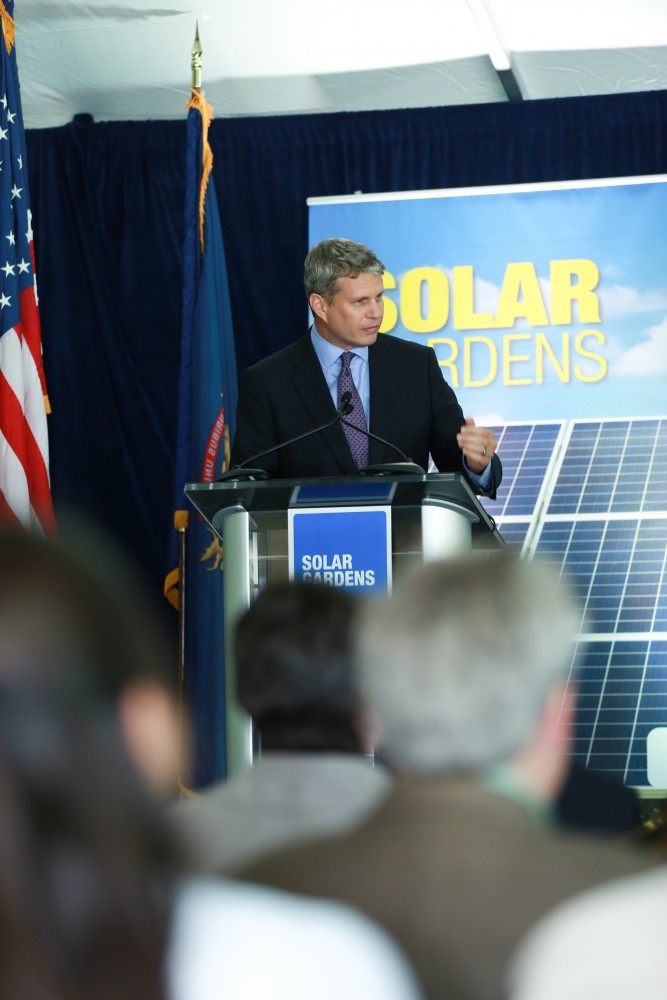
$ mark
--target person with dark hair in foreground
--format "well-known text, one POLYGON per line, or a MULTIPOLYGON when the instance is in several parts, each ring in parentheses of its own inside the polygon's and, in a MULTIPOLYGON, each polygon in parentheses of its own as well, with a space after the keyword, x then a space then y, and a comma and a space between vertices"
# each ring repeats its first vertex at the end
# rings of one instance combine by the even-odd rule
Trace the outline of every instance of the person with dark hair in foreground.
POLYGON ((352 632, 361 599, 352 593, 314 582, 293 581, 272 584, 262 591, 238 622, 234 639, 237 699, 252 719, 262 753, 245 772, 227 782, 219 782, 196 797, 186 799, 173 809, 175 821, 204 870, 226 872, 290 841, 320 833, 340 831, 364 819, 388 793, 390 785, 388 771, 365 756, 368 741, 364 734, 365 714, 356 691, 352 632))
POLYGON ((116 551, 87 530, 74 544, 0 531, 0 998, 10 1000, 260 1000, 310 1000, 318 976, 317 996, 326 1000, 420 1000, 412 974, 392 942, 371 923, 351 910, 213 879, 196 879, 157 797, 174 786, 177 749, 169 676, 172 660, 156 630, 149 605, 116 551))
POLYGON ((164 966, 174 888, 183 871, 179 850, 129 762, 114 714, 79 685, 63 686, 56 679, 43 686, 0 682, 0 994, 6 1000, 90 1000, 165 999, 164 966))
POLYGON ((128 557, 89 524, 60 518, 60 541, 8 531, 0 531, 0 626, 4 678, 29 683, 54 683, 62 677, 112 706, 117 713, 130 757, 155 797, 168 799, 177 793, 179 758, 177 679, 177 658, 157 605, 145 589, 128 557))
POLYGON ((297 844, 247 866, 237 876, 251 882, 352 903, 387 928, 410 958, 430 1000, 501 1000, 509 957, 522 935, 550 907, 591 885, 646 869, 655 859, 614 839, 572 833, 553 824, 551 812, 566 771, 572 706, 567 684, 574 635, 581 617, 552 568, 500 551, 425 564, 386 600, 366 604, 360 631, 359 686, 378 731, 378 750, 394 773, 393 791, 367 821, 345 834, 297 844))
POLYGON ((232 448, 230 467, 247 463, 280 478, 356 475, 360 467, 381 463, 396 463, 407 457, 426 472, 430 454, 439 472, 462 473, 476 492, 494 497, 503 473, 492 430, 476 426, 472 418, 465 419, 452 388, 445 382, 434 349, 379 332, 384 312, 383 264, 372 250, 347 238, 321 240, 306 256, 303 282, 315 325, 305 337, 247 369, 241 382, 237 412, 237 429, 232 448), (346 420, 352 427, 334 419, 347 392, 346 420), (331 425, 284 448, 288 440, 327 424, 331 425))

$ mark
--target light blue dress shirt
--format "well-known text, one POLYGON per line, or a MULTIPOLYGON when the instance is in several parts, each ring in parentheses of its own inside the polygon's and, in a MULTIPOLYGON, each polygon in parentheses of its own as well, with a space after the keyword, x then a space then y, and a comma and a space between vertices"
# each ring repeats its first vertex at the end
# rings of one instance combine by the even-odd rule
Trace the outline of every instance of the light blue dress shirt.
MULTIPOLYGON (((341 366, 342 350, 320 336, 314 327, 311 327, 311 340, 324 374, 335 407, 338 408, 338 395, 337 384, 341 366)), ((368 347, 359 347, 354 350, 350 366, 352 377, 362 402, 366 419, 366 426, 370 428, 370 388, 368 354, 368 347)))
MULTIPOLYGON (((335 407, 338 408, 338 395, 337 384, 340 371, 342 350, 320 336, 314 326, 311 329, 311 340, 327 383, 335 407)), ((350 367, 352 377, 362 402, 366 418, 366 425, 370 430, 370 387, 368 347, 360 347, 354 349, 350 367)), ((489 464, 482 474, 477 474, 468 469, 464 458, 463 463, 471 479, 475 485, 485 488, 491 480, 491 465, 489 464)))

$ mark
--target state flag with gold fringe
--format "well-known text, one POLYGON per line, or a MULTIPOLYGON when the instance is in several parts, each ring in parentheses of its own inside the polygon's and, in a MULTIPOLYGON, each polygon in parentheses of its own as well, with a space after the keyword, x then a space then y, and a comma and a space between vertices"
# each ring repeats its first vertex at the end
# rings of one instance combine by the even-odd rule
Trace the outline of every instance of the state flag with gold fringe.
MULTIPOLYGON (((187 120, 183 306, 175 479, 175 529, 186 528, 186 591, 184 623, 184 697, 194 725, 195 757, 191 783, 198 788, 225 775, 225 701, 223 603, 223 554, 220 539, 187 501, 182 488, 189 482, 213 482, 227 467, 234 428, 237 398, 237 371, 224 246, 212 169, 212 154, 207 136, 213 113, 200 91, 193 89, 187 120)), ((176 607, 180 599, 179 570, 173 568, 165 580, 165 593, 176 607)), ((176 566, 176 542, 169 566, 176 566)))

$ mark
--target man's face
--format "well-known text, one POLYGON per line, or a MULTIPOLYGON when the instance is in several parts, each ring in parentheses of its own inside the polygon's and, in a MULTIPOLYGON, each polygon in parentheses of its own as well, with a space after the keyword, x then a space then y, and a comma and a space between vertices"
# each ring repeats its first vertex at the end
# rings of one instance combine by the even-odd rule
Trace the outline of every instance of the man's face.
POLYGON ((384 289, 382 277, 369 273, 363 273, 354 278, 344 277, 339 279, 336 293, 330 301, 317 294, 310 295, 310 304, 315 320, 316 329, 322 337, 343 350, 352 350, 356 348, 369 346, 375 342, 382 322, 384 309, 384 289))

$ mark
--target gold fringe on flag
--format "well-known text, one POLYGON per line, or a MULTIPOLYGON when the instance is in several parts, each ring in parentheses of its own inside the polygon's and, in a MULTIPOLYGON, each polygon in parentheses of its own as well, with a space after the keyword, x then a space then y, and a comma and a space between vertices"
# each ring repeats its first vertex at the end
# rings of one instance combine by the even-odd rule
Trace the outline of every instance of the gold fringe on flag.
POLYGON ((10 54, 15 42, 15 22, 7 10, 5 5, 4 0, 0 0, 0 16, 7 53, 10 54))
POLYGON ((208 139, 209 126, 213 118, 213 107, 206 102, 201 90, 193 88, 191 100, 186 104, 186 109, 195 108, 199 110, 202 121, 202 172, 199 197, 199 226, 201 250, 204 253, 204 205, 206 191, 213 164, 213 155, 208 139))

